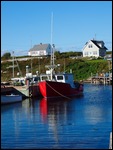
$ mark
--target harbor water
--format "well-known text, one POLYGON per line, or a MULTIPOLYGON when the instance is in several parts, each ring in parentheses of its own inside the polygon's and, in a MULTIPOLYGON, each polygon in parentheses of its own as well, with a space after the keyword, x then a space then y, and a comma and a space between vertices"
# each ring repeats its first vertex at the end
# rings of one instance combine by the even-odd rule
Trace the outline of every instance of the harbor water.
POLYGON ((42 98, 28 99, 22 101, 14 104, 4 105, 1 106, 1 148, 4 149, 109 149, 109 142, 110 132, 112 132, 112 87, 113 86, 109 85, 84 84, 84 95, 70 99, 58 99, 46 100, 42 98))

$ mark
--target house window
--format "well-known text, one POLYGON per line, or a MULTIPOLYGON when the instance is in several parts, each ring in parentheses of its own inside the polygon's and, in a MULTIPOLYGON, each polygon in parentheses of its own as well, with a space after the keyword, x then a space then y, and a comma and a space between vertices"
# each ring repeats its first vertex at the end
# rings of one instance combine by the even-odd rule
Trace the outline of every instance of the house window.
POLYGON ((86 57, 88 54, 88 52, 85 52, 86 57))
POLYGON ((97 55, 97 51, 93 51, 93 55, 97 55))
POLYGON ((32 51, 32 54, 36 54, 37 52, 36 51, 32 51))
POLYGON ((44 55, 44 51, 40 51, 40 55, 44 55))

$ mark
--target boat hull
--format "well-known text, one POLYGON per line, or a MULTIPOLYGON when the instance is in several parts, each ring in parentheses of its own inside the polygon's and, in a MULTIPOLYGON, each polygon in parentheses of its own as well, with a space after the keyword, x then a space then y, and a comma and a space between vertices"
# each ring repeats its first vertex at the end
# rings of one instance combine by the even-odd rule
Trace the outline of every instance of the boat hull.
POLYGON ((63 97, 67 98, 70 97, 83 94, 83 88, 81 85, 80 87, 76 89, 77 88, 73 88, 69 85, 71 84, 59 82, 49 81, 43 81, 39 83, 39 85, 40 93, 41 93, 43 97, 48 98, 63 97))
POLYGON ((20 95, 1 95, 1 104, 6 104, 18 102, 22 101, 22 96, 20 95))

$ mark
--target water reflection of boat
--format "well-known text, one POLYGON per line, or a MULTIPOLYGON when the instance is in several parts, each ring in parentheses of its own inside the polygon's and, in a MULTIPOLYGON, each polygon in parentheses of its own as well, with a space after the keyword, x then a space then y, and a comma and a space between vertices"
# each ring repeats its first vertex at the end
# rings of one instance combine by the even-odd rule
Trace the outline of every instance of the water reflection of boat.
POLYGON ((68 100, 67 99, 65 100, 66 99, 62 100, 57 99, 59 98, 51 99, 48 100, 44 98, 40 101, 40 110, 41 116, 43 123, 47 123, 48 125, 48 129, 51 134, 54 134, 54 138, 56 142, 56 145, 55 143, 54 148, 59 148, 59 128, 63 126, 62 125, 67 123, 67 104, 68 100), (60 124, 61 124, 59 127, 58 123, 59 125, 59 121, 61 121, 60 124))
POLYGON ((43 119, 47 119, 48 116, 48 120, 50 117, 50 121, 52 117, 53 118, 52 116, 56 117, 54 116, 58 115, 58 117, 60 117, 59 114, 62 113, 63 113, 63 118, 65 118, 67 113, 66 111, 67 109, 66 110, 67 105, 67 101, 68 103, 67 99, 59 98, 50 99, 52 98, 48 99, 50 98, 46 99, 48 98, 42 98, 42 100, 40 100, 40 112, 41 114, 43 119))
POLYGON ((43 121, 46 121, 47 117, 47 100, 43 98, 40 102, 40 111, 42 118, 43 121))

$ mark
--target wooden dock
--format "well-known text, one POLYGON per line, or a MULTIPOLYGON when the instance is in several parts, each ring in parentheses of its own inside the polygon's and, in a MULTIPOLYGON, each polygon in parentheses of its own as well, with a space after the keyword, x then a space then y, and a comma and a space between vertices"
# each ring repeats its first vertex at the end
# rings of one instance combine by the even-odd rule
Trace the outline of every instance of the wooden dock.
POLYGON ((111 84, 112 82, 112 73, 111 73, 107 75, 104 73, 100 74, 92 75, 91 73, 91 83, 98 84, 111 84))
POLYGON ((23 99, 29 97, 35 97, 40 96, 40 94, 39 90, 38 85, 33 85, 28 87, 26 86, 1 86, 1 95, 8 95, 12 93, 22 95, 22 97, 23 99))

